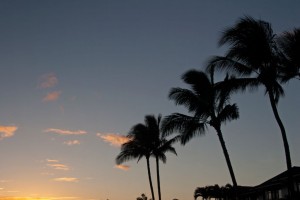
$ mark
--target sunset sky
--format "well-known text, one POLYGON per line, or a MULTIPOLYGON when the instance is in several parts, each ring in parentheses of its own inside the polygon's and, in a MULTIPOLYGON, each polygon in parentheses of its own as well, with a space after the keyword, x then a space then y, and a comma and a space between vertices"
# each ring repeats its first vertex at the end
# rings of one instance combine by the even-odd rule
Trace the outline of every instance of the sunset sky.
MULTIPOLYGON (((279 34, 300 26, 300 1, 296 0, 283 1, 261 0, 248 1, 194 0, 28 0, 0 0, 0 7, 0 155, 0 200, 28 200, 32 199, 49 200, 134 200, 143 193, 150 197, 150 193, 145 160, 128 162, 121 166, 115 166, 115 158, 120 150, 120 144, 126 141, 124 137, 133 125, 142 122, 147 114, 161 114, 165 116, 174 112, 187 112, 184 108, 175 106, 168 98, 168 92, 173 87, 185 87, 180 78, 183 73, 191 68, 201 70, 209 57, 213 55, 222 55, 226 47, 219 48, 217 42, 224 28, 233 25, 238 18, 248 15, 271 22, 275 33, 279 34)), ((261 89, 256 92, 232 96, 232 103, 237 103, 240 109, 240 119, 227 124, 223 128, 224 136, 236 176, 238 184, 249 186, 259 184, 286 169, 284 152, 281 137, 268 100, 261 89)), ((178 199, 183 200, 193 199, 193 193, 196 187, 214 184, 223 185, 231 181, 220 144, 214 130, 209 129, 206 136, 195 138, 185 146, 175 145, 178 157, 169 153, 166 165, 161 166, 162 195, 164 200, 178 199)), ((279 111, 287 131, 293 165, 300 166, 299 104, 300 100, 300 82, 295 80, 284 86, 286 93, 279 103, 279 111)), ((152 162, 153 180, 155 176, 154 162, 152 162)))

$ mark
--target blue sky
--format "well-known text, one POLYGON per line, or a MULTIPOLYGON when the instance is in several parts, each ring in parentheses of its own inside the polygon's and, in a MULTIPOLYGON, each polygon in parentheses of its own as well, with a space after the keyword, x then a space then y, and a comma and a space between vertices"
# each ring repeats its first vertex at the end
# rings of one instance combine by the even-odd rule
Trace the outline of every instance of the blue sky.
MULTIPOLYGON (((164 116, 176 112, 186 112, 184 108, 176 107, 167 97, 169 90, 173 87, 186 87, 179 78, 183 73, 192 68, 201 70, 209 57, 213 55, 222 55, 226 47, 218 48, 217 43, 223 29, 232 25, 236 20, 245 15, 271 22, 276 34, 299 27, 299 11, 300 3, 296 1, 210 1, 181 1, 175 0, 155 1, 113 0, 93 1, 63 0, 41 1, 1 0, 0 5, 0 68, 1 72, 0 89, 2 93, 0 103, 0 155, 1 159, 0 172, 0 197, 42 197, 49 199, 134 199, 142 193, 150 194, 146 171, 145 160, 128 162, 129 169, 122 170, 115 167, 114 159, 119 152, 119 147, 108 142, 120 138, 128 132, 132 126, 143 121, 145 114, 160 114, 164 116)), ((279 130, 275 122, 269 103, 262 90, 253 93, 233 96, 231 101, 240 107, 240 119, 227 124, 223 129, 225 139, 239 185, 256 185, 286 169, 284 153, 279 130)), ((164 199, 192 199, 196 187, 217 183, 221 185, 231 182, 221 148, 214 131, 210 129, 206 136, 194 139, 185 146, 175 145, 179 156, 169 155, 167 164, 162 166, 161 172, 162 190, 164 199)), ((291 81, 285 87, 286 95, 279 103, 279 111, 287 130, 293 165, 300 165, 299 154, 300 150, 299 119, 299 81, 291 81)))

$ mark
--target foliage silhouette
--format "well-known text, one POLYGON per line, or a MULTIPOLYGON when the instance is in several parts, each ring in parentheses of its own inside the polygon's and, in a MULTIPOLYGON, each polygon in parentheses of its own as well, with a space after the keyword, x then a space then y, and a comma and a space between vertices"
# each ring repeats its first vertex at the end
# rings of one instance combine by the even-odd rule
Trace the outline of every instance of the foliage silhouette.
MULTIPOLYGON (((300 55, 300 30, 296 29, 292 32, 286 32, 279 37, 274 34, 270 23, 260 20, 256 20, 247 16, 240 19, 234 26, 229 28, 224 31, 219 43, 221 45, 227 44, 230 47, 224 56, 215 56, 208 62, 207 71, 212 71, 217 70, 226 72, 236 76, 239 78, 233 78, 226 83, 227 87, 231 88, 231 92, 244 91, 248 89, 252 90, 257 88, 263 86, 268 97, 277 123, 280 129, 283 141, 286 159, 287 169, 291 172, 292 165, 288 141, 285 129, 278 112, 277 105, 280 97, 284 96, 284 91, 281 84, 286 82, 292 78, 299 77, 300 55)), ((293 187, 292 178, 290 174, 289 189, 293 194, 293 187)))
POLYGON ((225 200, 234 199, 234 191, 233 187, 229 184, 227 184, 224 186, 220 187, 220 186, 216 184, 217 185, 201 187, 197 187, 194 192, 194 198, 195 200, 199 197, 201 196, 203 200, 212 198, 217 199, 223 199, 225 200))
POLYGON ((137 159, 138 163, 141 158, 145 157, 147 165, 147 169, 149 182, 152 198, 152 200, 155 200, 153 187, 151 175, 150 162, 149 160, 151 155, 151 146, 152 137, 146 126, 142 124, 138 124, 134 126, 133 126, 129 133, 127 137, 131 138, 128 142, 124 143, 121 147, 121 151, 116 158, 116 162, 117 164, 121 164, 125 162, 130 160, 137 159))
MULTIPOLYGON (((230 94, 225 88, 220 87, 216 84, 214 84, 213 77, 213 73, 210 74, 210 78, 205 72, 191 70, 182 75, 183 81, 189 85, 190 85, 191 89, 175 88, 171 89, 169 96, 170 99, 174 100, 176 104, 185 106, 192 115, 190 116, 178 113, 174 113, 168 116, 163 120, 162 127, 164 134, 168 135, 177 130, 181 135, 181 142, 184 146, 189 140, 198 135, 204 135, 206 131, 207 125, 209 125, 215 129, 220 142, 234 187, 237 187, 237 183, 227 149, 225 143, 221 129, 221 125, 226 122, 237 119, 239 116, 237 104, 229 104, 230 94)), ((227 78, 223 81, 226 82, 227 78)))
POLYGON ((159 171, 159 160, 165 163, 167 159, 165 153, 171 152, 177 155, 175 148, 171 146, 180 139, 179 135, 169 140, 162 134, 160 129, 161 115, 159 115, 156 119, 154 115, 146 115, 144 124, 139 124, 135 125, 127 135, 130 139, 130 141, 122 145, 120 154, 117 156, 116 161, 118 165, 126 161, 133 159, 138 159, 138 161, 143 157, 145 157, 147 162, 148 175, 152 197, 153 200, 155 199, 151 175, 150 164, 150 156, 155 157, 156 163, 157 180, 158 192, 159 200, 161 200, 160 174, 159 171))

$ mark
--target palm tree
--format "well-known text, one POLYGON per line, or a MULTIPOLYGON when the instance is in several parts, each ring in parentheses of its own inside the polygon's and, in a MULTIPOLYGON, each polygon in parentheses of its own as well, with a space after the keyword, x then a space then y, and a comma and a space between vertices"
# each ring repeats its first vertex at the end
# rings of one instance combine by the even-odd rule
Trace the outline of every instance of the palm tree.
POLYGON ((160 179, 159 160, 161 160, 165 164, 167 159, 165 153, 168 152, 175 153, 173 154, 177 155, 175 148, 171 146, 180 139, 179 135, 169 140, 162 134, 160 125, 161 123, 161 115, 158 115, 157 120, 154 115, 149 115, 145 117, 145 121, 147 121, 148 126, 150 130, 155 136, 155 144, 152 152, 152 156, 154 156, 156 161, 157 182, 159 200, 161 200, 161 190, 160 179))
POLYGON ((210 74, 210 77, 204 72, 194 70, 190 70, 182 76, 183 81, 191 86, 191 89, 176 88, 170 89, 169 98, 175 101, 176 105, 184 105, 193 116, 190 116, 178 113, 174 113, 166 117, 163 122, 163 132, 167 135, 177 131, 181 134, 181 143, 184 145, 192 138, 197 135, 204 135, 206 131, 207 125, 209 125, 214 128, 217 133, 225 158, 230 174, 234 186, 236 189, 237 184, 227 149, 225 143, 221 129, 221 125, 227 121, 233 120, 239 118, 238 108, 236 104, 229 104, 229 93, 224 89, 219 88, 214 82, 213 77, 213 73, 210 74))
POLYGON ((159 160, 162 160, 164 164, 166 161, 166 157, 165 152, 171 152, 177 155, 174 147, 171 145, 177 141, 178 141, 179 137, 177 136, 169 140, 166 139, 162 134, 160 130, 161 114, 156 119, 154 115, 146 115, 144 124, 138 124, 133 127, 129 133, 127 137, 131 138, 130 141, 122 145, 120 154, 117 156, 116 161, 118 165, 126 161, 133 159, 138 159, 138 161, 143 157, 145 157, 147 162, 148 175, 152 197, 153 200, 155 200, 152 181, 151 177, 150 164, 150 158, 151 156, 155 157, 156 161, 157 183, 159 200, 161 200, 160 173, 159 175, 159 160))
POLYGON ((265 93, 268 95, 276 121, 280 129, 283 141, 285 153, 287 168, 289 172, 289 190, 293 196, 293 184, 291 171, 292 165, 288 141, 285 129, 278 112, 277 105, 280 97, 284 96, 284 91, 281 84, 295 77, 299 76, 299 49, 300 33, 299 29, 291 33, 286 33, 279 37, 274 34, 270 23, 260 20, 256 20, 250 17, 245 17, 240 19, 234 26, 225 30, 219 42, 220 45, 229 44, 229 49, 224 56, 217 56, 211 59, 208 64, 207 71, 223 70, 238 77, 234 78, 227 82, 227 86, 231 87, 232 91, 243 91, 247 89, 255 89, 261 86, 265 87, 265 93))
POLYGON ((117 157, 116 158, 116 162, 118 165, 130 160, 137 159, 138 163, 141 158, 145 157, 147 165, 148 178, 149 180, 150 187, 152 198, 152 200, 155 200, 153 187, 151 175, 150 164, 150 158, 152 149, 152 145, 153 137, 148 130, 147 126, 142 124, 138 124, 134 126, 133 126, 129 133, 127 137, 131 138, 128 142, 124 143, 121 147, 121 151, 117 157))
POLYGON ((285 32, 280 36, 277 39, 278 46, 281 54, 280 54, 282 66, 283 76, 283 81, 287 81, 291 79, 291 78, 295 78, 299 79, 300 77, 300 30, 299 28, 289 32, 285 32))
POLYGON ((158 194, 159 200, 161 200, 161 192, 160 179, 159 160, 160 160, 164 163, 166 163, 166 157, 165 153, 168 152, 174 153, 176 156, 177 154, 174 147, 172 147, 172 144, 176 142, 179 138, 178 136, 173 138, 169 140, 162 134, 160 126, 161 120, 161 115, 158 115, 157 119, 154 115, 148 115, 146 116, 145 117, 145 123, 149 132, 151 135, 152 142, 151 151, 151 156, 155 157, 156 163, 157 180, 158 194))

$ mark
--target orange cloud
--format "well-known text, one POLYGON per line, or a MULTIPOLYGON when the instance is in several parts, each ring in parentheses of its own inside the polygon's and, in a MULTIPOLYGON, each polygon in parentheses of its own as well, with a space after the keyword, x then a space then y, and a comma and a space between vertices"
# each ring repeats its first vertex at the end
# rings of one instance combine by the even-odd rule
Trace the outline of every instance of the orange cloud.
POLYGON ((13 136, 15 132, 18 128, 17 126, 0 126, 0 140, 3 140, 1 139, 11 137, 13 136))
POLYGON ((63 164, 56 163, 54 164, 47 164, 47 166, 49 166, 53 168, 54 169, 59 170, 63 170, 68 171, 69 169, 69 167, 68 166, 63 164))
POLYGON ((72 141, 67 141, 63 143, 69 146, 75 145, 79 145, 80 143, 80 141, 78 140, 70 140, 72 141))
POLYGON ((131 166, 125 165, 115 165, 115 168, 120 169, 126 171, 128 171, 130 167, 131 166))
POLYGON ((38 86, 40 88, 50 88, 55 86, 58 82, 58 80, 55 74, 53 73, 50 73, 42 75, 39 79, 38 86))
POLYGON ((113 133, 97 133, 97 136, 101 138, 104 142, 110 143, 110 145, 119 147, 123 144, 129 141, 130 139, 128 137, 113 133))
POLYGON ((59 163, 59 161, 57 160, 47 159, 46 161, 49 163, 46 165, 56 170, 63 170, 68 171, 69 169, 69 167, 67 165, 59 163))
POLYGON ((47 95, 43 98, 43 102, 56 101, 60 96, 62 92, 60 91, 55 91, 47 93, 47 95))
POLYGON ((62 135, 82 135, 87 133, 86 131, 82 130, 73 131, 60 129, 50 128, 43 131, 46 132, 51 132, 56 133, 62 135))
POLYGON ((70 177, 60 177, 62 178, 57 178, 53 179, 54 181, 61 182, 79 182, 79 179, 78 178, 70 177))
POLYGON ((48 159, 45 161, 50 162, 51 162, 54 163, 52 162, 58 163, 60 161, 52 159, 48 159))

